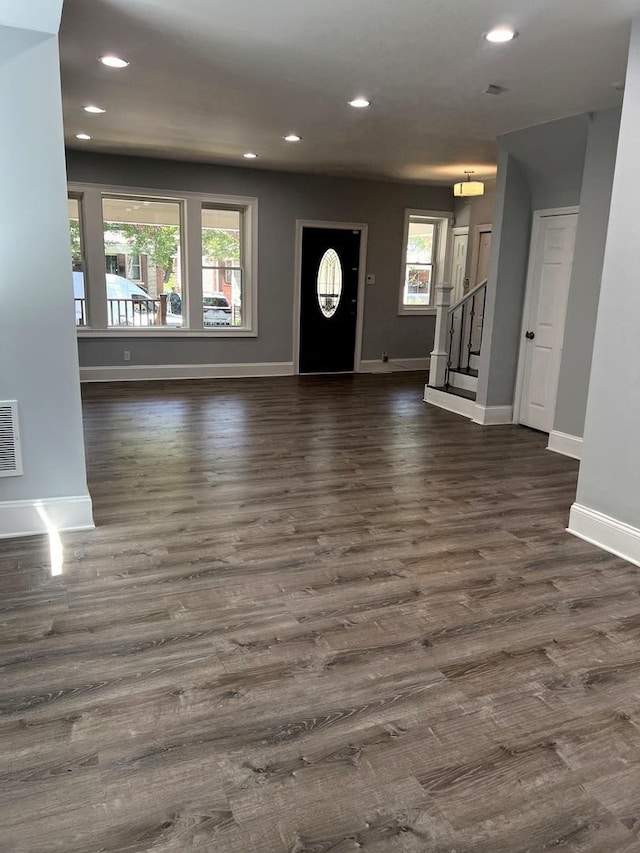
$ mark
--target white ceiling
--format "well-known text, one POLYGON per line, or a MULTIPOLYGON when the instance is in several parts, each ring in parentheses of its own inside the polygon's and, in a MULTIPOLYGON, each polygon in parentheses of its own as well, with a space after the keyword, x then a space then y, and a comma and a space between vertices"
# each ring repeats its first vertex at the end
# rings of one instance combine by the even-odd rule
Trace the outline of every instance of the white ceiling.
POLYGON ((622 96, 612 85, 623 81, 631 16, 640 12, 639 0, 349 0, 65 0, 61 32, 61 53, 65 123, 68 145, 92 150, 177 158, 265 168, 448 183, 469 168, 482 178, 495 172, 495 138, 499 134, 564 116, 618 105, 622 96), (520 36, 507 45, 489 45, 481 35, 497 24, 510 24, 520 36), (121 72, 104 68, 96 58, 112 51, 130 60, 131 66, 121 72), (352 109, 346 101, 363 93, 373 102, 367 110, 352 109), (86 115, 80 106, 95 102, 107 110, 105 115, 86 115), (510 90, 498 97, 482 93, 491 82, 510 90), (292 130, 304 137, 300 144, 285 143, 281 137, 292 130), (79 143, 74 135, 84 130, 92 135, 91 143, 79 143), (257 151, 259 160, 242 160, 245 151, 257 151))

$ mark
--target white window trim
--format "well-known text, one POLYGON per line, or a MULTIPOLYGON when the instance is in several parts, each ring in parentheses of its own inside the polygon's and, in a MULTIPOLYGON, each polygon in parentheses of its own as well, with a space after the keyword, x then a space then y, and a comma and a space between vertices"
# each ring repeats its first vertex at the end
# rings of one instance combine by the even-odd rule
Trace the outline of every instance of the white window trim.
POLYGON ((97 325, 77 327, 78 338, 233 338, 258 336, 258 198, 151 188, 76 182, 68 182, 68 193, 82 198, 83 251, 85 262, 85 291, 87 320, 97 325), (188 328, 183 329, 144 327, 106 328, 106 288, 102 218, 102 195, 113 196, 137 196, 182 202, 182 235, 184 290, 188 328), (237 328, 213 327, 204 329, 202 315, 202 249, 201 245, 202 204, 241 207, 245 209, 243 221, 243 243, 246 304, 245 325, 237 328))
POLYGON ((436 315, 435 296, 436 288, 443 283, 444 278, 450 227, 454 212, 416 209, 405 209, 400 276, 400 283, 398 301, 398 316, 413 316, 436 315), (431 303, 428 307, 411 307, 403 304, 408 239, 410 220, 415 216, 434 221, 437 227, 436 255, 432 262, 435 274, 431 283, 430 293, 431 303))

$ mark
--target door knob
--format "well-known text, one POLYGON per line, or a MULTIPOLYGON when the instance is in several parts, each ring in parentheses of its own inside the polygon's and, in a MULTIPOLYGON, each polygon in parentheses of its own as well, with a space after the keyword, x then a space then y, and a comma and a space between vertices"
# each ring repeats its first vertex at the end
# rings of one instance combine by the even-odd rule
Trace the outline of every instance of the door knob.
POLYGON ((527 331, 525 335, 525 337, 529 340, 533 340, 535 337, 535 333, 532 331, 527 331))

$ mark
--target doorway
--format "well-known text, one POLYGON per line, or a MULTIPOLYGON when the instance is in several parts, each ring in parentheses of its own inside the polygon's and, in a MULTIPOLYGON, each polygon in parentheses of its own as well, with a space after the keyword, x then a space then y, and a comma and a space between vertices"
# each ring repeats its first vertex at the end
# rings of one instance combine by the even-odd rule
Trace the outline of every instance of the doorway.
POLYGON ((297 291, 299 310, 295 331, 297 340, 298 373, 330 373, 351 372, 359 367, 362 330, 362 310, 365 254, 366 250, 366 226, 360 224, 340 223, 299 223, 297 247, 299 287, 297 291))
POLYGON ((566 311, 572 266, 578 214, 577 207, 559 210, 535 211, 532 233, 519 365, 519 423, 548 433, 552 430, 554 417, 562 351, 566 311))
POLYGON ((488 278, 488 274, 492 234, 492 224, 482 224, 475 227, 471 269, 471 286, 472 288, 479 284, 488 278))
POLYGON ((452 304, 457 303, 464 295, 467 289, 466 268, 469 229, 466 227, 462 228, 453 228, 452 251, 451 283, 453 287, 452 296, 452 304))

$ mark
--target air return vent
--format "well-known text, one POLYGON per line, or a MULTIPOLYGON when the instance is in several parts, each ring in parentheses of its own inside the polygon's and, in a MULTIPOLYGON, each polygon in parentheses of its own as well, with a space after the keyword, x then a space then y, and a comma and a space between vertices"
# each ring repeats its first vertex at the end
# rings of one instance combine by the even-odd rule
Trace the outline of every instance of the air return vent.
POLYGON ((21 475, 23 473, 18 426, 18 410, 16 401, 0 401, 0 477, 21 475))
POLYGON ((495 95, 500 95, 506 92, 509 92, 507 88, 498 84, 489 84, 484 91, 486 94, 495 95))

